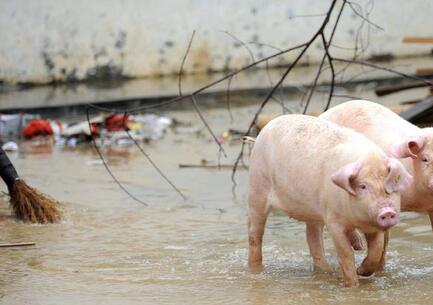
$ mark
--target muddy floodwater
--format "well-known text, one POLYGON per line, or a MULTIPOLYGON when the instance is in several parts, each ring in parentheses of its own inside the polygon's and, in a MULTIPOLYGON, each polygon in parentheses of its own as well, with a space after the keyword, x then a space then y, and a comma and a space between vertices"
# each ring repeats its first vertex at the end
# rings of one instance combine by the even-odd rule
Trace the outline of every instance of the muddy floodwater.
MULTIPOLYGON (((37 242, 35 247, 0 249, 0 304, 219 304, 433 304, 433 235, 427 216, 415 214, 403 214, 401 223, 392 231, 386 272, 367 278, 362 278, 360 288, 345 288, 329 235, 325 235, 326 251, 336 273, 325 275, 314 275, 305 237, 305 225, 291 219, 276 210, 268 220, 264 241, 264 273, 252 274, 247 269, 247 243, 246 214, 247 170, 239 170, 236 179, 238 183, 236 190, 232 193, 231 171, 226 169, 179 168, 178 164, 199 164, 203 158, 217 164, 219 156, 217 146, 208 139, 208 134, 194 112, 187 108, 183 110, 162 109, 159 113, 190 123, 202 130, 201 134, 183 132, 177 135, 170 129, 163 139, 142 146, 186 197, 185 201, 166 184, 137 149, 103 151, 113 172, 134 196, 146 202, 148 207, 135 202, 119 189, 105 170, 96 153, 88 145, 76 149, 40 147, 23 144, 20 152, 9 155, 22 176, 32 185, 63 202, 66 215, 64 223, 52 225, 25 225, 8 217, 0 223, 0 239, 1 243, 18 242, 37 242)), ((257 108, 257 102, 239 106, 233 105, 233 121, 224 107, 204 108, 204 114, 218 135, 230 128, 245 129, 257 108)), ((225 142, 227 158, 220 154, 221 164, 232 164, 240 148, 239 143, 225 142)), ((282 108, 275 103, 264 111, 277 113, 282 108)), ((8 212, 6 197, 0 200, 1 211, 8 212)), ((288 100, 285 105, 293 109, 299 106, 297 102, 288 100)), ((312 110, 318 110, 324 104, 322 100, 314 105, 312 110)), ((361 252, 356 255, 358 265, 365 254, 361 252)), ((385 104, 396 103, 389 97, 385 104)))

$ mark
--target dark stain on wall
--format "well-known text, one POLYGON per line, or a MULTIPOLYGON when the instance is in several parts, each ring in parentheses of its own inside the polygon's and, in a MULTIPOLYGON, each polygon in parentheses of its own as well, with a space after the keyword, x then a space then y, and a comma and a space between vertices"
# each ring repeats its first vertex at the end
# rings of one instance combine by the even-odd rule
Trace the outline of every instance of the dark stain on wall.
POLYGON ((98 65, 87 70, 86 77, 87 80, 106 80, 121 79, 126 77, 123 74, 123 68, 111 62, 107 63, 109 64, 103 65, 98 65))
POLYGON ((55 65, 54 62, 49 55, 49 54, 43 51, 41 54, 43 58, 44 66, 45 64, 46 69, 51 76, 53 70, 54 70, 55 65))
POLYGON ((103 47, 101 48, 97 51, 95 52, 93 56, 96 61, 99 57, 107 56, 108 54, 107 50, 105 50, 107 49, 103 47))
POLYGON ((118 35, 115 42, 115 47, 118 49, 123 49, 126 44, 127 34, 125 31, 119 31, 118 35))
POLYGON ((65 80, 67 82, 75 82, 79 81, 77 74, 77 70, 78 69, 74 68, 68 73, 66 73, 65 80))

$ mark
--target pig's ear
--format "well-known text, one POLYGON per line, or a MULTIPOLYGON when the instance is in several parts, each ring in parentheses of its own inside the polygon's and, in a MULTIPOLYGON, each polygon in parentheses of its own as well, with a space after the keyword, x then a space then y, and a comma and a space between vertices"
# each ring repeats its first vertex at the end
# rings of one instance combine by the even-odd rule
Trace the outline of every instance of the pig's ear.
POLYGON ((352 186, 353 182, 353 180, 357 177, 362 166, 359 162, 355 162, 347 165, 339 169, 336 173, 331 176, 331 180, 338 186, 342 188, 348 192, 350 194, 356 196, 356 193, 352 186))
POLYGON ((389 153, 396 158, 405 158, 410 157, 414 159, 418 158, 417 157, 417 154, 421 151, 425 143, 425 139, 421 136, 417 136, 419 137, 413 137, 403 141, 396 143, 392 144, 389 148, 389 153))
POLYGON ((412 183, 413 179, 412 175, 410 175, 401 162, 393 158, 389 158, 388 163, 389 173, 385 183, 385 189, 388 194, 395 192, 393 191, 398 191, 406 188, 412 183))

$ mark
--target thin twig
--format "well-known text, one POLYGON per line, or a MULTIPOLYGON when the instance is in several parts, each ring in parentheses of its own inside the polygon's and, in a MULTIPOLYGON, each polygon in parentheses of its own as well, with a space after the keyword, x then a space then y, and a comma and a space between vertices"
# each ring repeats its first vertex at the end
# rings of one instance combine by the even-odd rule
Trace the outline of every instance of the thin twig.
POLYGON ((350 7, 355 14, 363 20, 367 22, 369 24, 382 31, 385 31, 384 28, 383 28, 365 17, 354 8, 354 6, 358 6, 359 9, 360 7, 361 6, 357 3, 354 3, 350 1, 344 1, 347 2, 350 7))
POLYGON ((330 90, 327 102, 324 111, 325 111, 329 108, 332 98, 334 89, 335 81, 335 71, 333 63, 333 58, 330 53, 329 49, 333 39, 336 32, 337 27, 342 15, 346 2, 347 1, 343 1, 343 3, 341 7, 330 36, 329 40, 327 42, 324 33, 322 32, 321 36, 323 45, 325 46, 325 54, 328 60, 329 65, 331 70, 331 83, 330 90))
POLYGON ((273 54, 267 57, 245 66, 241 68, 231 72, 224 76, 198 89, 187 95, 178 96, 174 98, 161 102, 153 104, 140 106, 134 108, 119 110, 112 108, 103 107, 95 104, 90 103, 86 103, 87 106, 96 110, 107 112, 116 113, 133 113, 153 108, 157 108, 169 105, 174 103, 179 102, 198 94, 244 71, 256 66, 261 63, 265 61, 279 56, 298 49, 305 47, 306 43, 304 43, 293 47, 289 48, 273 54))
POLYGON ((4 248, 21 247, 30 246, 34 246, 37 244, 34 242, 24 242, 20 243, 14 243, 0 244, 0 248, 4 248))
MULTIPOLYGON (((336 4, 337 0, 333 0, 327 13, 325 18, 317 32, 314 35, 308 42, 304 44, 304 46, 301 51, 296 58, 288 67, 285 72, 280 79, 276 84, 271 90, 259 107, 255 114, 253 119, 250 124, 245 135, 248 135, 253 127, 259 115, 271 97, 277 89, 284 81, 287 76, 290 72, 296 65, 305 53, 315 40, 324 30, 329 21, 332 12, 336 4)), ((231 177, 234 187, 236 186, 236 182, 234 178, 235 176, 237 167, 239 163, 243 159, 244 143, 242 143, 240 153, 235 161, 231 177)))
POLYGON ((182 60, 178 75, 178 88, 179 96, 182 96, 182 90, 181 86, 182 80, 183 68, 188 54, 192 44, 194 36, 196 31, 194 29, 184 55, 182 60))
MULTIPOLYGON (((226 106, 232 122, 234 119, 231 109, 231 100, 230 89, 233 78, 233 76, 228 79, 228 82, 226 92, 226 106)), ((252 60, 252 62, 255 62, 254 54, 253 54, 252 50, 248 47, 246 43, 237 37, 233 34, 226 31, 221 31, 224 33, 229 36, 244 47, 247 51, 252 60)))
POLYGON ((187 199, 186 197, 174 184, 162 171, 159 167, 153 160, 150 156, 150 155, 146 153, 139 143, 134 139, 127 128, 125 127, 124 129, 129 138, 133 141, 136 146, 140 151, 146 158, 152 166, 167 183, 185 200, 187 199))
POLYGON ((233 123, 234 119, 233 114, 231 110, 231 100, 230 89, 233 78, 234 77, 230 77, 228 80, 226 92, 226 107, 230 117, 230 118, 233 123))
MULTIPOLYGON (((325 62, 326 57, 326 53, 323 54, 325 55, 323 55, 318 69, 312 85, 309 90, 308 96, 305 104, 304 109, 302 113, 305 114, 307 113, 307 110, 313 95, 319 79, 320 75, 321 75, 323 66, 325 62)), ((326 43, 324 46, 325 50, 326 48, 326 43)), ((323 33, 320 35, 323 36, 323 33)))
POLYGON ((227 31, 221 31, 224 33, 229 36, 243 46, 247 51, 252 60, 252 62, 256 62, 255 61, 254 55, 252 51, 247 45, 244 41, 241 40, 233 34, 227 31))
POLYGON ((197 113, 214 140, 217 144, 219 148, 219 151, 223 153, 224 157, 227 157, 227 155, 221 143, 218 139, 209 125, 205 119, 201 111, 198 106, 196 99, 194 95, 192 95, 191 98, 192 103, 197 113))
POLYGON ((407 74, 396 70, 371 63, 366 61, 356 60, 348 60, 343 58, 333 57, 333 60, 352 64, 356 64, 364 66, 366 66, 374 68, 378 70, 382 70, 388 72, 407 78, 421 81, 428 85, 433 86, 433 82, 430 81, 424 78, 412 75, 407 74))
POLYGON ((149 205, 143 201, 139 199, 129 192, 115 176, 110 169, 102 154, 97 145, 93 135, 92 133, 92 129, 90 121, 89 109, 87 106, 86 110, 86 114, 88 125, 89 127, 91 140, 95 149, 97 152, 106 170, 115 182, 129 197, 145 206, 149 205))

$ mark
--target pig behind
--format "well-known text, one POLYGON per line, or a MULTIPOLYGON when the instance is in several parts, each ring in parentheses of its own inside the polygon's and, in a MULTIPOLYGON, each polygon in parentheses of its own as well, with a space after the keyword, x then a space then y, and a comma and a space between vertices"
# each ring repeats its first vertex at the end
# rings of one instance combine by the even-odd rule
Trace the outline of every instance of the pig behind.
POLYGON ((300 115, 285 115, 272 120, 262 131, 255 142, 250 161, 249 204, 248 229, 249 237, 249 266, 253 268, 262 264, 262 241, 266 220, 271 208, 280 208, 291 217, 307 223, 307 239, 315 269, 326 271, 330 270, 324 255, 323 242, 323 228, 325 224, 333 239, 347 287, 358 285, 358 281, 353 252, 348 233, 356 228, 365 233, 368 246, 368 254, 357 273, 365 275, 373 273, 379 263, 384 245, 384 231, 397 223, 400 200, 398 191, 407 185, 411 178, 397 159, 387 157, 372 141, 355 132, 317 118, 300 115))
MULTIPOLYGON (((402 159, 401 161, 407 170, 413 177, 413 183, 401 193, 401 211, 414 211, 428 214, 433 228, 433 128, 420 128, 405 120, 384 106, 369 101, 361 100, 353 100, 336 106, 320 115, 320 118, 333 122, 341 126, 353 129, 369 138, 385 151, 386 155, 402 159)), ((379 269, 384 269, 385 265, 385 257, 386 249, 383 250, 383 257, 379 269)), ((355 232, 350 234, 356 239, 360 239, 355 232)))
POLYGON ((385 151, 387 155, 398 158, 404 158, 401 161, 408 171, 414 178, 413 184, 402 192, 401 207, 402 211, 411 211, 428 213, 433 224, 433 128, 420 128, 408 122, 384 106, 372 102, 361 100, 353 100, 334 107, 322 114, 320 118, 333 122, 341 126, 353 129, 369 138, 385 151))

